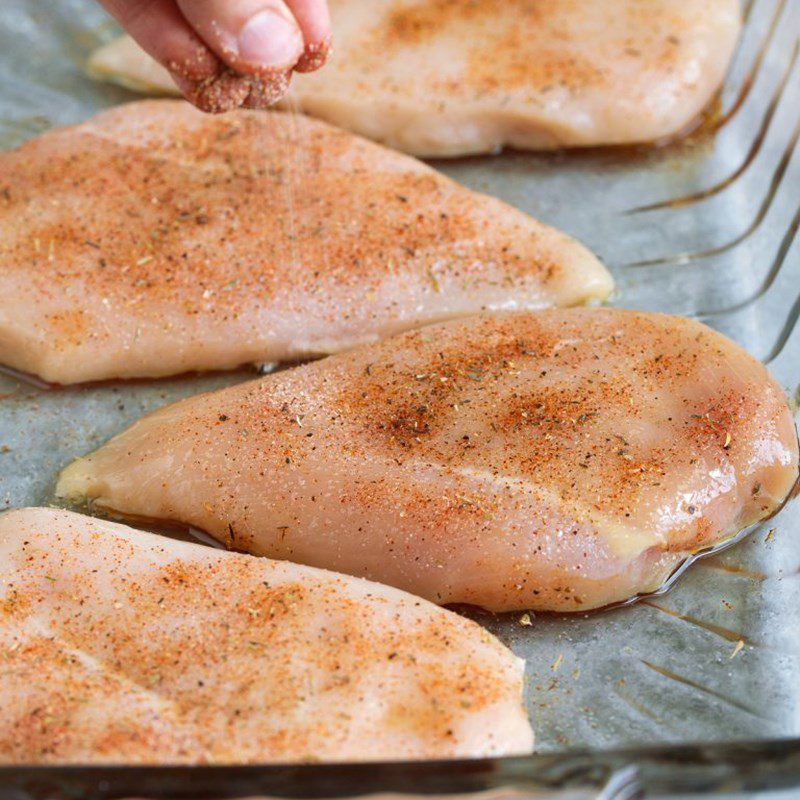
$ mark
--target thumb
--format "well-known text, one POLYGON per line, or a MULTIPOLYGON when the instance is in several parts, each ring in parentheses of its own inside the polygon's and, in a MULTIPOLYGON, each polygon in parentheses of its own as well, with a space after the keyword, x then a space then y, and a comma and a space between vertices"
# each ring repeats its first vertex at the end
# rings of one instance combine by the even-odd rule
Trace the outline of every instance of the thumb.
POLYGON ((304 52, 304 41, 301 29, 296 19, 283 0, 178 0, 178 6, 188 22, 200 35, 212 50, 236 72, 247 74, 273 73, 292 69, 304 52))

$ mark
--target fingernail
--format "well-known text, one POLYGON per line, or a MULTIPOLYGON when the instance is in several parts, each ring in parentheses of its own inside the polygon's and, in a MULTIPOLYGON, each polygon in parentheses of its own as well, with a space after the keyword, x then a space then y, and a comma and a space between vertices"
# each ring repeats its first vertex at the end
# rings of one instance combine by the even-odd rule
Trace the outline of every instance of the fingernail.
POLYGON ((253 16, 240 31, 238 38, 239 56, 246 61, 269 68, 294 66, 303 51, 303 38, 298 26, 295 22, 274 11, 264 10, 253 16))

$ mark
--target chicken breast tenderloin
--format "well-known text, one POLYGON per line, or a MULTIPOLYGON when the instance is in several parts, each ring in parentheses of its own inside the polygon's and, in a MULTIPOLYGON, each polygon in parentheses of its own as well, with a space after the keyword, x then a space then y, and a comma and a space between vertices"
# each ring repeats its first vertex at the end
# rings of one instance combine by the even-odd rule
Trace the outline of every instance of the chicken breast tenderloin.
POLYGON ((699 323, 671 316, 605 309, 571 309, 481 317, 432 326, 345 354, 182 402, 153 413, 62 473, 58 494, 124 514, 179 521, 203 529, 231 548, 367 576, 441 603, 469 603, 495 610, 525 609, 586 610, 656 589, 691 552, 724 540, 775 511, 789 494, 798 473, 798 441, 786 397, 764 367, 736 345, 699 323))
MULTIPOLYGON (((722 82, 741 28, 739 3, 734 0, 412 0, 331 0, 334 35, 334 52, 323 70, 295 77, 287 105, 412 154, 429 157, 491 152, 505 145, 533 149, 652 142, 681 133, 697 119, 722 82)), ((177 93, 169 74, 150 59, 133 41, 124 37, 96 51, 89 63, 90 73, 145 91, 177 93)))
POLYGON ((148 101, 114 108, 79 126, 50 132, 0 157, 0 362, 60 384, 114 378, 163 376, 193 370, 229 369, 250 362, 291 360, 339 351, 403 330, 488 309, 531 308, 603 300, 613 288, 610 275, 583 246, 497 200, 468 191, 423 164, 316 121, 281 113, 243 112, 212 118, 179 101, 148 101))
POLYGON ((477 624, 392 588, 306 567, 224 552, 53 509, 26 509, 0 514, 0 646, 4 680, 0 684, 0 763, 246 763, 418 759, 520 754, 530 751, 533 737, 521 702, 522 662, 477 624))

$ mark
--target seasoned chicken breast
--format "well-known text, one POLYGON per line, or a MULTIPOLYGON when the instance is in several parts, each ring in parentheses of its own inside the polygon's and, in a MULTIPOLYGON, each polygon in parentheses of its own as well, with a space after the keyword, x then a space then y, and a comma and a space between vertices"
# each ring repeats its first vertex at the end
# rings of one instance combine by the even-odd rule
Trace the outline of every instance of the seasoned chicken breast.
POLYGON ((59 510, 27 509, 0 515, 0 641, 4 675, 0 688, 0 763, 248 763, 468 757, 528 752, 533 735, 521 703, 522 665, 502 644, 475 623, 394 589, 334 573, 184 543, 59 510))
POLYGON ((670 316, 614 310, 571 309, 482 317, 436 325, 345 354, 171 405, 146 417, 94 453, 68 466, 57 485, 60 496, 124 514, 179 521, 201 528, 232 548, 370 577, 441 603, 469 603, 495 610, 523 609, 586 610, 656 589, 688 554, 723 540, 773 513, 790 493, 798 474, 798 441, 786 397, 762 365, 728 339, 695 322, 670 316))
MULTIPOLYGON (((324 70, 296 78, 288 98, 294 107, 399 149, 421 156, 452 156, 493 151, 505 145, 531 149, 649 142, 677 135, 696 120, 722 82, 741 28, 738 0, 464 0, 331 0, 335 50, 324 70)), ((128 38, 104 46, 90 60, 90 72, 136 88, 176 93, 171 78, 128 38)))
POLYGON ((424 165, 319 122, 288 114, 247 112, 212 118, 179 101, 149 101, 116 108, 76 127, 53 131, 0 158, 0 362, 60 384, 123 377, 163 376, 191 370, 227 369, 249 362, 290 360, 338 351, 409 328, 486 309, 530 308, 602 300, 613 288, 609 274, 587 250, 568 237, 491 198, 468 191, 424 165))

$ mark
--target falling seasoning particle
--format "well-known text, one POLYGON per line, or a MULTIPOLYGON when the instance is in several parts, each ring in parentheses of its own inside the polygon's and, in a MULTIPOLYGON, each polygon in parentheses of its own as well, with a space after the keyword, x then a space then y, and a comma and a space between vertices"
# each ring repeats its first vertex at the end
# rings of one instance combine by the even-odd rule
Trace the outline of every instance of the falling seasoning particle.
POLYGON ((728 431, 726 434, 725 442, 723 446, 725 450, 729 449, 731 442, 731 435, 728 431))
POLYGON ((730 656, 731 660, 736 657, 739 652, 743 649, 744 645, 744 641, 740 639, 737 643, 733 651, 730 656))
POLYGON ((765 538, 765 543, 770 541, 773 537, 776 531, 776 528, 771 528, 768 532, 766 537, 765 538))
POLYGON ((136 266, 141 266, 146 264, 153 260, 153 257, 148 255, 141 258, 137 260, 136 264, 138 265, 136 266))
POLYGON ((529 613, 523 613, 519 619, 520 625, 527 626, 532 626, 533 624, 531 617, 529 613))
POLYGON ((554 672, 558 670, 560 666, 563 661, 563 654, 559 654, 559 655, 553 664, 552 663, 551 670, 554 672))

